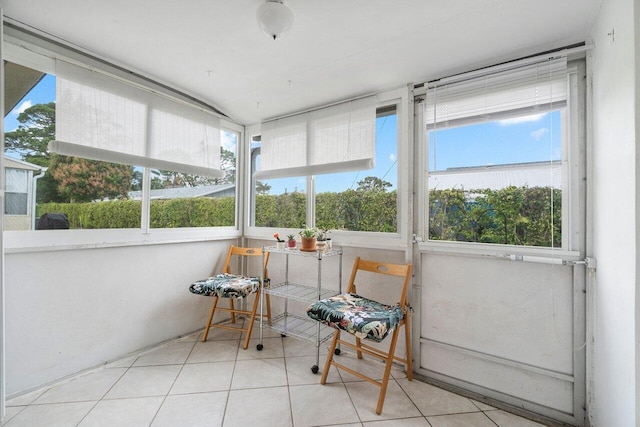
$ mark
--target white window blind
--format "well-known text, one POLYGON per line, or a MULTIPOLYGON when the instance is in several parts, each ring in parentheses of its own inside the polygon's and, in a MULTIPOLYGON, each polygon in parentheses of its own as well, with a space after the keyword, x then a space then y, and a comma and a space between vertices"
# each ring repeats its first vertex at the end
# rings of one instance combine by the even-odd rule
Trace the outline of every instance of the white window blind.
POLYGON ((375 95, 296 115, 263 123, 261 124, 262 138, 260 171, 255 173, 255 179, 274 178, 322 174, 374 168, 375 155, 375 132, 376 104, 375 95))
POLYGON ((225 173, 220 170, 220 126, 218 117, 202 109, 185 104, 94 71, 62 61, 57 61, 56 140, 49 143, 50 151, 60 154, 116 163, 201 175, 223 177, 225 173))
POLYGON ((429 129, 459 126, 511 116, 515 113, 520 115, 535 114, 566 105, 567 93, 566 58, 560 58, 519 66, 515 65, 511 68, 504 70, 490 68, 467 74, 460 75, 430 83, 428 87, 424 113, 426 123, 429 129))

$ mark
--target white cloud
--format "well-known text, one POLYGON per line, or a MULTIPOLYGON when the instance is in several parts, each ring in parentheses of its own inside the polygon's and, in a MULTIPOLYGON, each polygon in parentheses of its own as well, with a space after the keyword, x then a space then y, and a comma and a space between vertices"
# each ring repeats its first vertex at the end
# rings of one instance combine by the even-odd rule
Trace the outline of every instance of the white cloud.
POLYGON ((531 135, 535 140, 540 140, 542 137, 548 133, 549 133, 549 129, 547 128, 541 128, 537 130, 532 132, 531 135))
POLYGON ((507 126, 511 125, 538 121, 544 117, 546 113, 537 114, 526 116, 512 118, 498 121, 499 124, 503 126, 507 126))
POLYGON ((237 141, 237 135, 229 132, 222 132, 221 144, 222 148, 223 148, 232 152, 235 154, 236 153, 237 141))
POLYGON ((27 109, 32 106, 32 102, 31 100, 27 100, 23 102, 19 105, 19 106, 13 109, 12 114, 16 115, 16 116, 23 112, 27 109))
POLYGON ((396 157, 394 153, 393 153, 389 155, 389 159, 392 163, 393 162, 396 160, 396 157))

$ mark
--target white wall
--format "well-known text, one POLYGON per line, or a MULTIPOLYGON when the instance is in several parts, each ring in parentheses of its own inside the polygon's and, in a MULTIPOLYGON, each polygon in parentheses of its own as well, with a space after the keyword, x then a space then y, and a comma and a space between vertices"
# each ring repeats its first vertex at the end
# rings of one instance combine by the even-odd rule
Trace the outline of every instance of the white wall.
POLYGON ((635 309, 637 275, 636 270, 636 224, 639 212, 636 206, 636 150, 635 85, 634 0, 604 0, 592 32, 594 47, 592 54, 593 168, 592 184, 594 198, 591 204, 593 208, 593 255, 598 259, 596 281, 593 286, 594 316, 593 387, 589 411, 592 426, 635 426, 636 379, 636 328, 635 309))
MULTIPOLYGON (((6 254, 6 300, 7 394, 9 398, 40 386, 120 358, 128 354, 202 328, 209 312, 211 300, 188 293, 188 284, 221 270, 230 241, 207 242, 116 247, 112 248, 13 253, 6 254)), ((404 262, 404 252, 367 249, 345 249, 343 261, 343 290, 347 283, 355 256, 398 263, 404 262)), ((291 262, 290 280, 314 285, 317 280, 317 261, 310 263, 291 262)), ((334 259, 322 260, 323 286, 337 289, 338 265, 334 259)), ((272 278, 279 281, 284 279, 284 257, 273 255, 268 269, 272 278)), ((282 309, 282 302, 273 298, 275 312, 282 309)), ((404 354, 404 340, 398 344, 398 354, 404 354)), ((273 242, 251 241, 256 247, 273 242)), ((304 315, 305 304, 296 308, 304 315)))
POLYGON ((8 397, 121 357, 127 354, 204 327, 211 300, 188 293, 188 285, 195 280, 206 277, 216 268, 221 268, 229 241, 208 242, 40 252, 10 253, 6 255, 5 285, 6 309, 6 384, 8 397))

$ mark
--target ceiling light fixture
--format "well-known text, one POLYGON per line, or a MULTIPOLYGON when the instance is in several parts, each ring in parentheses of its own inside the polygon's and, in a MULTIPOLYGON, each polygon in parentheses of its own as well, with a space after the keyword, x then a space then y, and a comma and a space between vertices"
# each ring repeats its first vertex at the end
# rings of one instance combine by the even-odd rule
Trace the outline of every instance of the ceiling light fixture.
POLYGON ((278 0, 268 0, 257 9, 257 20, 261 30, 268 36, 274 40, 284 37, 293 25, 293 14, 289 8, 284 5, 282 1, 278 0))

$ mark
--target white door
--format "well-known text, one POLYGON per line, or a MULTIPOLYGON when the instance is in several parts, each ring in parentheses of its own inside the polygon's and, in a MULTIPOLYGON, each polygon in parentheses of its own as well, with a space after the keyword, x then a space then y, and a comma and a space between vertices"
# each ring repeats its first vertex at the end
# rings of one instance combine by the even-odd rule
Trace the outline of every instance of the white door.
POLYGON ((429 378, 515 407, 573 424, 584 425, 585 409, 585 300, 586 280, 585 227, 584 80, 585 68, 583 62, 570 62, 556 74, 553 63, 545 62, 541 80, 547 77, 549 96, 533 99, 533 106, 515 104, 491 109, 490 102, 515 102, 509 97, 532 80, 509 81, 511 70, 490 70, 488 81, 465 79, 448 87, 442 82, 434 83, 419 100, 424 108, 416 108, 417 143, 416 170, 424 170, 416 213, 424 222, 419 225, 416 261, 421 262, 415 291, 419 294, 419 336, 415 342, 417 372, 429 378), (566 85, 558 89, 555 82, 564 80, 566 85))

